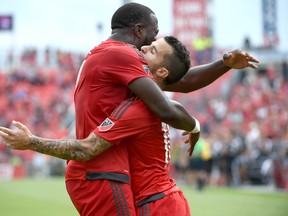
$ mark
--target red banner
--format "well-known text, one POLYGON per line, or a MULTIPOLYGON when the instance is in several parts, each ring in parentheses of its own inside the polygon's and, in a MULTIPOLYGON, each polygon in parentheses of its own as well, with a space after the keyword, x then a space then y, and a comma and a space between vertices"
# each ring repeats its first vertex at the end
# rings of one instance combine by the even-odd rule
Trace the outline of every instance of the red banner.
POLYGON ((201 37, 208 37, 208 23, 206 5, 206 0, 174 0, 173 5, 173 11, 174 21, 173 25, 174 27, 173 31, 173 35, 181 41, 189 48, 191 48, 192 42, 195 39, 201 37))

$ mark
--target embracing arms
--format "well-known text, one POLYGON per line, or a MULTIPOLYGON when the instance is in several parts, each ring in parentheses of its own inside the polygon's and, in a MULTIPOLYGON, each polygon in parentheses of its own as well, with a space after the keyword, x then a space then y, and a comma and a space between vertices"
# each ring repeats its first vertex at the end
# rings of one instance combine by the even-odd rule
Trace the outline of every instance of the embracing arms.
MULTIPOLYGON (((68 160, 87 161, 100 154, 114 145, 98 136, 93 132, 86 138, 81 140, 71 139, 48 139, 40 137, 33 135, 27 127, 21 123, 13 120, 12 124, 17 128, 15 130, 3 127, 0 127, 0 135, 6 145, 10 148, 17 150, 31 150, 40 153, 63 159, 68 160)), ((190 147, 188 150, 190 156, 191 156, 195 145, 199 138, 200 132, 196 133, 190 133, 189 137, 185 141, 185 143, 190 143, 190 147)), ((187 131, 186 133, 182 135, 188 135, 187 131)), ((199 124, 198 126, 200 130, 199 124)))

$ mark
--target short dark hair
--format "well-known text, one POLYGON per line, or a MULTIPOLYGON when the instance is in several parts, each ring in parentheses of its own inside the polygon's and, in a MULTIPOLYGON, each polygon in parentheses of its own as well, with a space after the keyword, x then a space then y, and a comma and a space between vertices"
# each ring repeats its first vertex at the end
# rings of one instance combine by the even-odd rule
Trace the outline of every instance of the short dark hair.
POLYGON ((169 74, 164 81, 166 85, 175 83, 177 82, 186 74, 190 67, 191 62, 190 57, 190 53, 188 49, 176 38, 172 36, 165 36, 164 38, 167 43, 171 46, 173 50, 173 54, 168 54, 164 57, 164 61, 163 66, 169 70, 169 74))
POLYGON ((113 15, 111 21, 111 29, 130 27, 138 23, 148 24, 151 20, 151 14, 155 14, 151 9, 145 6, 138 3, 126 3, 117 10, 116 11, 113 15))

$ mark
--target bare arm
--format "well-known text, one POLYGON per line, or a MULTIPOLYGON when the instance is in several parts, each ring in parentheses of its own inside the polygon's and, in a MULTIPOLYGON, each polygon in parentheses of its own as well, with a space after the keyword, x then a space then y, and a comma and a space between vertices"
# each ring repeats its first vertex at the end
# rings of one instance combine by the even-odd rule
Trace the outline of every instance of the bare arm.
POLYGON ((248 67, 255 69, 258 67, 253 63, 260 63, 257 59, 241 50, 238 49, 223 55, 223 60, 219 60, 211 63, 190 68, 185 76, 178 82, 174 84, 165 87, 164 91, 169 91, 186 93, 194 91, 209 85, 230 70, 231 68, 236 69, 242 69, 248 67))
POLYGON ((129 88, 141 99, 150 110, 164 122, 175 128, 180 129, 187 131, 192 131, 195 126, 195 121, 193 117, 189 114, 181 104, 174 103, 167 97, 164 94, 157 84, 151 79, 147 77, 141 78, 135 80, 129 84, 129 88))
POLYGON ((31 133, 27 127, 19 122, 12 121, 13 125, 17 127, 17 130, 12 130, 4 127, 0 127, 0 135, 8 147, 19 150, 32 150, 44 154, 68 160, 86 161, 101 153, 114 145, 102 139, 92 132, 87 138, 80 140, 64 140, 66 139, 59 140, 47 139, 35 136, 31 133))

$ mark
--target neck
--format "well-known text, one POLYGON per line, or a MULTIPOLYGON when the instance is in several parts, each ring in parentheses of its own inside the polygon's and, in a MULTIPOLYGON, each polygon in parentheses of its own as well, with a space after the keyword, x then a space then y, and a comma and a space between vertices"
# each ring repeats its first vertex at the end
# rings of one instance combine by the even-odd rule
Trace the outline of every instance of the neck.
POLYGON ((165 86, 163 83, 162 84, 158 84, 161 90, 164 90, 165 86))
POLYGON ((159 79, 155 79, 155 81, 162 91, 163 89, 164 91, 165 85, 163 81, 159 79))
POLYGON ((128 29, 115 29, 117 30, 113 30, 109 38, 115 40, 115 41, 119 41, 125 43, 133 44, 136 43, 132 40, 130 35, 128 31, 126 30, 128 29))

